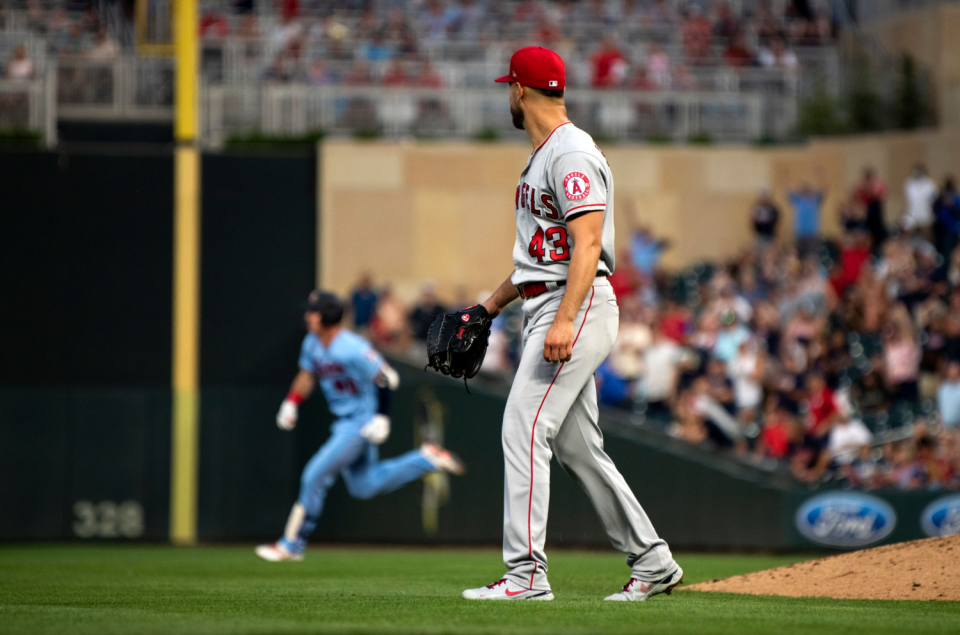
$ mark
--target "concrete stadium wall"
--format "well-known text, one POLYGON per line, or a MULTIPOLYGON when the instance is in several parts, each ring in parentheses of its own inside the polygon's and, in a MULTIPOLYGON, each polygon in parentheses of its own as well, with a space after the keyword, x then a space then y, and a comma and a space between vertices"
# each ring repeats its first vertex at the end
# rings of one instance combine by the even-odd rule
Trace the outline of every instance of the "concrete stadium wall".
MULTIPOLYGON (((411 300, 423 279, 436 281, 442 295, 452 299, 459 284, 473 293, 496 287, 512 270, 511 252, 515 234, 513 211, 515 186, 531 148, 524 144, 412 143, 332 141, 322 145, 319 166, 320 202, 318 278, 324 286, 345 292, 363 271, 370 271, 378 281, 390 281, 401 296, 411 300)), ((750 243, 749 209, 760 187, 770 187, 783 208, 782 231, 788 236, 793 228, 792 212, 786 204, 786 191, 804 180, 825 182, 829 192, 824 211, 824 229, 829 235, 838 232, 837 207, 859 179, 863 166, 873 165, 890 187, 888 218, 892 223, 903 209, 902 182, 918 159, 926 162, 935 178, 960 171, 960 130, 886 134, 817 141, 804 145, 778 148, 669 146, 604 146, 615 180, 615 205, 618 249, 626 245, 632 226, 643 223, 674 244, 664 260, 668 266, 682 266, 701 259, 725 257, 750 243)))
POLYGON ((896 53, 909 53, 925 68, 930 71, 934 86, 934 102, 941 125, 952 127, 960 126, 960 40, 955 36, 960 30, 960 4, 939 3, 926 8, 902 12, 888 18, 871 23, 864 27, 865 31, 876 36, 889 51, 896 53))

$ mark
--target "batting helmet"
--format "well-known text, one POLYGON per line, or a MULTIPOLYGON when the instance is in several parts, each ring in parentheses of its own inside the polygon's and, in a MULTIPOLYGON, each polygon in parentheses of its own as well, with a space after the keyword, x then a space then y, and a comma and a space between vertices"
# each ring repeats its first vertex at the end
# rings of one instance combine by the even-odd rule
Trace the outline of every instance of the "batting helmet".
POLYGON ((317 312, 321 314, 321 323, 325 326, 333 326, 339 324, 343 317, 345 309, 345 303, 335 294, 317 289, 310 293, 304 307, 306 311, 317 312))

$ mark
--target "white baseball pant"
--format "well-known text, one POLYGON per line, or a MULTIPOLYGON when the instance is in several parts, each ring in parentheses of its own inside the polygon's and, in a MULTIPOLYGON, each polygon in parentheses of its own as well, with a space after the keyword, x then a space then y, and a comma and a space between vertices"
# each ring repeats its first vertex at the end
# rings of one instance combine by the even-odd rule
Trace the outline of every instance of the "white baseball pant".
POLYGON ((508 579, 528 589, 550 590, 544 547, 549 504, 550 460, 554 453, 565 471, 581 485, 589 497, 613 546, 625 553, 634 578, 644 581, 658 581, 673 573, 677 566, 665 541, 660 538, 626 482, 603 449, 594 373, 611 350, 618 331, 619 311, 612 288, 606 278, 597 278, 575 321, 575 341, 571 360, 560 365, 543 360, 543 343, 566 289, 548 285, 554 289, 523 301, 523 353, 506 405, 502 431, 505 470, 503 550, 508 579))

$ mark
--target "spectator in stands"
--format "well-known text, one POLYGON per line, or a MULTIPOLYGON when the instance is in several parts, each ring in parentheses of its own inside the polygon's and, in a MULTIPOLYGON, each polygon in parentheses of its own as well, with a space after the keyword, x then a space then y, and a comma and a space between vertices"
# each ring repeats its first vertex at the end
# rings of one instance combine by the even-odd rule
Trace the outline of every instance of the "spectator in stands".
POLYGON ((621 85, 625 78, 628 65, 626 58, 619 48, 615 38, 611 33, 603 38, 600 49, 592 57, 593 73, 592 84, 594 88, 612 88, 621 85))
POLYGON ((873 446, 865 445, 859 449, 857 457, 847 466, 841 467, 841 474, 848 486, 857 488, 870 489, 881 487, 885 484, 885 473, 889 467, 879 450, 876 456, 873 446))
POLYGON ((729 40, 729 43, 723 53, 723 61, 726 65, 737 68, 747 67, 755 65, 756 59, 756 54, 747 46, 746 41, 742 33, 738 32, 729 40))
POLYGON ((644 23, 650 26, 676 26, 680 21, 680 17, 672 6, 665 0, 653 0, 652 5, 644 12, 644 23))
POLYGON ((350 71, 343 79, 343 85, 348 86, 372 86, 374 83, 369 63, 364 60, 357 60, 354 64, 350 71))
POLYGON ((796 435, 796 423, 778 394, 774 393, 767 398, 761 431, 758 437, 755 453, 757 456, 780 460, 787 459, 796 435))
POLYGON ((680 30, 682 41, 687 63, 693 65, 705 65, 710 63, 712 40, 712 25, 700 6, 696 4, 691 4, 684 11, 684 15, 680 30))
POLYGON ((258 40, 261 35, 256 16, 253 12, 244 12, 240 18, 236 33, 237 37, 247 40, 258 40))
POLYGON ((754 205, 751 216, 751 221, 759 244, 763 245, 776 241, 780 212, 769 189, 762 188, 754 205))
POLYGON ((793 208, 795 223, 795 236, 800 254, 805 255, 813 252, 820 246, 820 233, 821 211, 825 195, 824 189, 816 189, 807 181, 803 181, 799 188, 788 193, 788 200, 793 208))
POLYGON ((377 14, 371 6, 366 6, 361 10, 359 18, 354 26, 353 35, 357 41, 367 41, 372 39, 381 29, 380 21, 377 14))
POLYGON ((671 89, 679 91, 695 91, 699 89, 699 83, 696 77, 687 65, 682 63, 673 64, 671 80, 671 89))
POLYGON ((382 81, 382 85, 388 87, 398 87, 410 85, 410 79, 406 71, 404 62, 397 58, 391 61, 386 70, 382 81))
POLYGON ((547 47, 554 47, 559 43, 562 38, 562 34, 558 26, 551 20, 544 18, 539 21, 532 31, 530 36, 533 41, 539 45, 547 47))
POLYGON ((740 453, 746 449, 739 422, 731 415, 732 401, 732 388, 723 373, 716 373, 713 382, 710 375, 702 375, 694 379, 691 390, 694 398, 692 404, 693 412, 700 417, 708 437, 715 446, 721 448, 734 448, 740 453), (718 401, 718 397, 728 400, 724 402, 718 401))
POLYGON ((923 479, 922 485, 933 488, 939 488, 946 484, 951 478, 951 467, 948 461, 938 455, 938 444, 935 437, 928 435, 924 435, 916 439, 916 456, 915 460, 923 479))
POLYGON ((221 12, 215 7, 206 7, 201 13, 199 24, 199 34, 201 38, 226 38, 229 34, 229 24, 221 12))
POLYGON ((428 0, 426 6, 419 19, 420 25, 420 31, 426 40, 441 42, 447 40, 448 30, 450 26, 449 17, 442 0, 428 0))
POLYGON ((644 351, 652 344, 652 329, 645 323, 642 304, 637 296, 627 295, 620 300, 620 320, 618 332, 609 358, 613 368, 620 377, 632 381, 638 380, 644 373, 644 351))
POLYGON ((512 15, 512 20, 516 23, 521 24, 526 23, 531 24, 544 17, 544 8, 535 0, 519 0, 515 6, 512 15))
POLYGON ((960 360, 950 360, 947 365, 946 374, 938 388, 937 397, 938 413, 942 424, 949 428, 960 429, 960 360))
POLYGON ((767 43, 771 40, 777 38, 783 38, 785 34, 782 23, 774 15, 771 6, 770 0, 761 0, 758 5, 754 22, 754 29, 757 34, 759 40, 762 45, 767 43))
POLYGON ((408 320, 410 331, 414 338, 420 341, 426 341, 430 326, 436 317, 444 313, 446 309, 437 301, 435 287, 432 282, 424 282, 421 286, 420 296, 415 307, 411 312, 408 320))
POLYGON ((404 13, 400 8, 393 8, 388 12, 385 25, 384 24, 385 39, 390 42, 397 42, 402 40, 405 36, 410 34, 410 28, 404 13))
POLYGON ((595 376, 598 397, 601 404, 617 407, 627 408, 631 406, 633 398, 633 389, 631 381, 620 374, 608 357, 597 370, 595 376))
POLYGON ((733 382, 736 412, 738 418, 743 425, 757 421, 758 410, 763 398, 762 380, 764 375, 763 356, 754 341, 746 340, 740 344, 737 355, 729 364, 729 372, 733 382))
POLYGON ((436 71, 429 59, 425 59, 420 62, 417 75, 413 85, 422 88, 439 88, 443 87, 445 83, 442 77, 436 71))
POLYGON ((832 460, 837 464, 843 466, 852 464, 860 454, 862 447, 869 447, 873 441, 873 435, 860 419, 840 417, 834 425, 829 434, 828 451, 832 460))
POLYGON ((94 45, 87 51, 86 55, 89 60, 96 62, 106 63, 111 62, 119 58, 120 52, 119 44, 109 36, 106 30, 102 29, 96 33, 94 40, 94 45))
POLYGON ((680 371, 684 363, 692 360, 690 354, 673 340, 665 335, 661 325, 655 322, 652 328, 652 340, 649 346, 643 351, 646 410, 647 417, 665 424, 670 420, 671 407, 675 399, 680 371))
POLYGON ((740 22, 731 9, 728 2, 723 1, 716 3, 716 16, 713 26, 713 35, 725 41, 733 40, 742 34, 742 30, 740 22))
POLYGON ((485 9, 483 5, 475 0, 460 0, 460 4, 455 22, 452 26, 452 30, 460 41, 474 41, 478 39, 483 29, 483 24, 485 16, 485 9))
POLYGON ((921 351, 913 330, 910 315, 905 305, 897 304, 890 309, 889 321, 885 330, 883 348, 886 385, 895 403, 913 404, 919 399, 918 385, 921 356, 921 351))
MULTIPOLYGON (((630 90, 645 91, 656 91, 660 89, 660 86, 650 78, 648 71, 644 66, 640 66, 635 71, 632 79, 629 84, 630 90)), ((646 105, 640 104, 636 107, 647 113, 649 109, 646 105)))
POLYGON ((374 316, 375 309, 377 304, 377 295, 373 287, 372 277, 368 272, 364 272, 361 276, 356 285, 351 293, 351 304, 354 321, 354 326, 360 329, 364 329, 368 327, 374 316))
POLYGON ((929 236, 934 222, 933 205, 938 195, 938 188, 935 181, 929 176, 926 167, 923 163, 919 162, 915 164, 913 172, 904 183, 904 192, 906 203, 903 221, 915 227, 923 234, 929 236))
POLYGON ((768 48, 762 48, 759 54, 759 62, 764 68, 779 69, 791 72, 796 71, 799 67, 799 61, 795 53, 791 50, 787 49, 783 39, 779 37, 775 37, 770 39, 768 48))
POLYGON ((331 85, 337 83, 337 78, 335 74, 330 71, 322 57, 318 57, 313 60, 307 73, 306 79, 308 84, 316 86, 327 85, 331 85))
POLYGON ((822 11, 810 11, 807 15, 793 23, 791 30, 791 37, 793 41, 802 46, 817 46, 822 44, 830 39, 832 28, 829 20, 822 11))
POLYGON ((658 240, 653 237, 647 227, 637 226, 632 235, 630 245, 630 260, 632 265, 643 278, 652 279, 654 273, 659 265, 660 259, 668 244, 666 240, 658 240))
POLYGON ((360 53, 361 57, 372 62, 378 62, 390 60, 393 55, 393 49, 392 45, 385 41, 385 34, 383 30, 377 30, 372 36, 370 40, 366 42, 361 46, 360 53))
POLYGON ((46 35, 49 43, 52 49, 54 42, 64 36, 68 31, 71 22, 65 10, 62 6, 57 6, 53 11, 46 28, 46 35))
POLYGON ((670 59, 666 53, 655 43, 648 44, 644 70, 646 79, 656 88, 667 89, 671 88, 671 66, 670 59))
POLYGON ((52 47, 57 54, 63 56, 79 55, 88 49, 91 43, 90 35, 84 28, 82 23, 78 20, 73 20, 65 32, 53 42, 52 47))
POLYGON ((36 68, 34 62, 27 57, 26 45, 22 44, 18 44, 14 49, 12 56, 6 65, 5 74, 8 79, 21 80, 26 80, 33 79, 36 75, 36 68))
POLYGON ((293 42, 302 39, 305 34, 303 24, 296 18, 296 14, 292 12, 284 12, 280 22, 275 28, 270 36, 271 43, 278 50, 282 50, 288 48, 293 42))
POLYGON ((373 319, 370 324, 370 335, 379 346, 392 349, 402 349, 406 346, 409 333, 405 306, 395 297, 390 287, 384 287, 378 294, 378 299, 373 319))
POLYGON ((941 258, 946 261, 957 246, 960 235, 960 196, 952 177, 946 178, 938 196, 934 203, 935 223, 935 243, 941 258))
POLYGON ((867 228, 871 236, 874 250, 878 250, 883 241, 886 240, 887 233, 884 218, 884 202, 886 195, 886 186, 883 181, 877 178, 875 170, 870 166, 863 169, 863 177, 856 189, 855 196, 863 207, 865 211, 867 228))

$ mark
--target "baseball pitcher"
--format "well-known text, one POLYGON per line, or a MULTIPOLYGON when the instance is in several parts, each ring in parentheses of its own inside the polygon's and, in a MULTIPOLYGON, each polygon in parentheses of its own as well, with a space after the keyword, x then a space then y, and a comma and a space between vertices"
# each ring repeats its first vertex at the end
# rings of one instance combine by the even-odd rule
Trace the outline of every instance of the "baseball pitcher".
POLYGON ((343 476, 349 493, 358 499, 368 499, 394 490, 429 473, 440 471, 462 474, 465 468, 456 456, 440 447, 429 443, 393 459, 379 460, 378 446, 388 439, 390 430, 389 407, 390 393, 399 386, 399 376, 366 340, 340 327, 345 305, 336 295, 317 290, 309 295, 304 316, 309 331, 304 339, 299 360, 300 370, 275 420, 282 430, 292 430, 297 422, 299 404, 310 395, 318 380, 331 412, 337 417, 329 438, 307 464, 302 474, 300 494, 290 514, 283 536, 276 543, 257 546, 256 554, 266 561, 294 561, 303 559, 308 536, 316 527, 327 492, 339 476, 343 476))
POLYGON ((503 551, 507 574, 489 586, 463 591, 463 598, 553 600, 544 548, 549 500, 550 459, 552 455, 585 489, 613 545, 626 554, 633 575, 621 591, 605 599, 642 601, 659 593, 668 593, 682 581, 683 573, 611 459, 605 454, 600 430, 594 373, 611 350, 618 330, 619 309, 607 277, 614 271, 614 184, 607 160, 589 135, 568 121, 563 97, 565 75, 563 60, 555 53, 541 47, 526 47, 513 54, 508 75, 495 80, 510 83, 509 102, 514 125, 527 132, 534 147, 516 189, 516 240, 513 254, 514 272, 485 303, 471 311, 489 320, 517 297, 523 298, 523 353, 505 410, 502 431, 505 471, 503 551))

